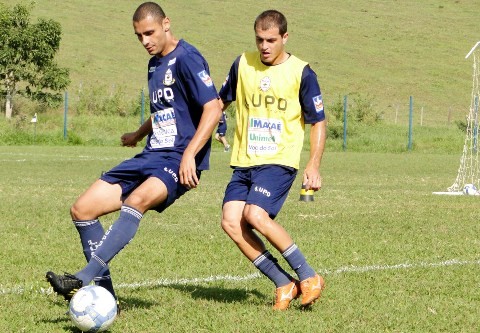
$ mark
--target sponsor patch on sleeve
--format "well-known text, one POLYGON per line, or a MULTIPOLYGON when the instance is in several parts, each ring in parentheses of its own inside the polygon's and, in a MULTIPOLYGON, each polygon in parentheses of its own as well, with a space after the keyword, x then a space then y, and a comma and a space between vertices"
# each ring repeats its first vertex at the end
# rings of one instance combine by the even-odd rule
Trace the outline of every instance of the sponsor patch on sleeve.
POLYGON ((316 95, 318 96, 313 97, 313 101, 315 108, 316 112, 318 113, 323 111, 324 109, 322 96, 320 95, 316 95))
POLYGON ((204 70, 198 73, 197 74, 205 85, 208 87, 209 87, 213 86, 213 82, 208 73, 204 70))

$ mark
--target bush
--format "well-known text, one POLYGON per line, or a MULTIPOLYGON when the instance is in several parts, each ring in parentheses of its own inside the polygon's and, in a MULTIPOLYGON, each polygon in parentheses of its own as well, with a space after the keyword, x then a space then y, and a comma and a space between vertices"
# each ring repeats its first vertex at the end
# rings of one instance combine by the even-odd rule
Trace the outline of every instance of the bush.
MULTIPOLYGON (((125 87, 113 85, 110 89, 107 86, 100 84, 93 86, 81 86, 77 92, 74 108, 77 115, 104 115, 108 116, 112 115, 124 117, 139 114, 141 106, 138 98, 129 98, 125 92, 125 87)), ((145 102, 145 109, 149 105, 145 102)))
MULTIPOLYGON (((353 93, 353 104, 348 103, 349 99, 347 97, 347 128, 349 136, 354 135, 357 131, 358 126, 361 124, 370 125, 374 125, 381 122, 383 113, 375 111, 373 100, 371 97, 353 93)), ((337 139, 343 137, 344 117, 344 97, 338 96, 331 106, 326 107, 328 124, 327 131, 329 138, 337 139)))

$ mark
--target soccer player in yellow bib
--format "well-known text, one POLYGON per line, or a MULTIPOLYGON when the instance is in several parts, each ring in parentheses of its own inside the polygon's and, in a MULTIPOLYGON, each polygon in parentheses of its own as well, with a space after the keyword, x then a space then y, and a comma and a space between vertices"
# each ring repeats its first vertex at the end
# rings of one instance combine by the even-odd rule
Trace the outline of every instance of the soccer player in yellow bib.
POLYGON ((257 16, 254 25, 257 51, 244 53, 235 60, 220 91, 225 110, 231 102, 236 101, 236 127, 230 165, 235 170, 225 192, 222 215, 222 228, 235 243, 243 254, 265 275, 276 285, 274 309, 283 310, 288 308, 292 300, 301 297, 301 308, 309 307, 319 298, 324 286, 324 280, 307 262, 302 252, 285 229, 274 220, 286 198, 298 171, 304 135, 305 123, 311 124, 310 139, 310 157, 303 173, 303 184, 306 190, 318 191, 321 187, 320 166, 326 139, 326 128, 322 97, 316 74, 307 63, 286 52, 285 47, 288 38, 287 21, 283 14, 275 10, 268 10, 257 16), (266 248, 262 240, 256 232, 260 233, 278 250, 299 277, 295 279, 281 267, 276 259, 266 248))

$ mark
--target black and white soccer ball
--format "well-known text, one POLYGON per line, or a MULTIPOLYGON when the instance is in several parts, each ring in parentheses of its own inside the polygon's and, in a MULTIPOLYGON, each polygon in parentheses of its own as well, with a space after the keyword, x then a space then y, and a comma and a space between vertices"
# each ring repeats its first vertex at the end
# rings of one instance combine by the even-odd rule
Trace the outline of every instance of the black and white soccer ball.
POLYGON ((477 195, 479 194, 477 189, 475 185, 473 184, 466 184, 463 189, 463 194, 468 195, 477 195))
POLYGON ((83 332, 101 332, 109 328, 112 324, 117 314, 117 304, 115 299, 111 293, 106 289, 100 286, 92 285, 91 285, 80 288, 74 295, 70 301, 68 313, 76 327, 80 329, 83 332))

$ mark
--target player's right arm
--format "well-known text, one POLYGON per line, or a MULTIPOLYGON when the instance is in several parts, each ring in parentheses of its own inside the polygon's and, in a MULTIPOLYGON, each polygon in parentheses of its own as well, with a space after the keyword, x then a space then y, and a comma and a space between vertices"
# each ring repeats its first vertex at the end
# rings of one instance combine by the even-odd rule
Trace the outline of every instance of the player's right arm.
POLYGON ((150 119, 149 119, 143 123, 135 132, 132 132, 126 133, 121 136, 121 140, 122 146, 132 147, 136 147, 137 143, 140 141, 152 131, 152 123, 150 119))
POLYGON ((219 95, 221 99, 222 105, 222 111, 226 111, 226 110, 231 103, 236 100, 236 90, 238 78, 238 69, 239 63, 241 56, 238 56, 235 60, 231 67, 227 76, 219 92, 219 95))

